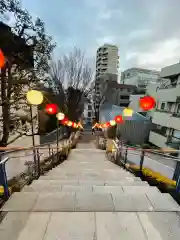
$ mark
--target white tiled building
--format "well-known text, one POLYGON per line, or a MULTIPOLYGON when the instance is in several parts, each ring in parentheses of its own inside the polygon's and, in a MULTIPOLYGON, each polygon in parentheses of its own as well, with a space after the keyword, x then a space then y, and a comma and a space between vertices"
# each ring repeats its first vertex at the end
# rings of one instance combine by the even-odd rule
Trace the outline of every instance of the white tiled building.
POLYGON ((150 132, 149 141, 155 145, 161 148, 168 148, 179 149, 180 143, 180 63, 179 63, 166 67, 162 69, 160 74, 162 78, 166 79, 166 82, 160 87, 156 87, 154 90, 154 96, 156 99, 157 105, 155 111, 153 111, 151 115, 153 124, 154 124, 154 129, 150 132))
POLYGON ((93 105, 91 100, 87 99, 85 102, 84 107, 83 118, 84 124, 88 124, 91 125, 93 120, 93 110, 92 112, 93 108, 93 105))
POLYGON ((100 85, 102 80, 102 76, 105 75, 111 74, 113 75, 117 75, 118 73, 119 62, 118 51, 118 47, 114 45, 106 44, 102 45, 104 46, 99 47, 97 51, 96 62, 96 70, 95 83, 94 100, 96 104, 97 109, 98 108, 100 95, 100 85))

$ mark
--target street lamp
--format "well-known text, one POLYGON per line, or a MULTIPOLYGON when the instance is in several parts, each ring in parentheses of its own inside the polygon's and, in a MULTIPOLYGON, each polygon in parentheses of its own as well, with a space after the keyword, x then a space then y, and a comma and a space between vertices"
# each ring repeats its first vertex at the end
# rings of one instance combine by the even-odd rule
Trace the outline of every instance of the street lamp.
POLYGON ((44 98, 42 93, 40 91, 36 90, 30 90, 29 92, 28 90, 26 97, 27 95, 27 100, 30 105, 34 105, 36 106, 40 105, 43 101, 44 98))
POLYGON ((33 116, 32 107, 33 105, 36 106, 40 105, 43 101, 44 98, 42 93, 39 91, 35 90, 32 90, 28 91, 26 96, 27 98, 27 100, 30 106, 30 113, 31 123, 32 139, 33 146, 34 158, 34 162, 38 170, 38 176, 40 172, 39 166, 39 163, 37 162, 35 146, 34 128, 33 120, 33 116))

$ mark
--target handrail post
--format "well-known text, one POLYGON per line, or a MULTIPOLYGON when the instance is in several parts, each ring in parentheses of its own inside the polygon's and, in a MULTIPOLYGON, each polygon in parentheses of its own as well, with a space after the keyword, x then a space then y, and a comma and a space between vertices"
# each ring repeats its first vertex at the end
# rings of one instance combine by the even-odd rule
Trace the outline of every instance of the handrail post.
POLYGON ((58 157, 59 147, 59 121, 57 117, 57 126, 56 139, 56 143, 57 147, 56 145, 57 151, 57 157, 56 155, 57 159, 57 163, 59 159, 58 157))
POLYGON ((177 162, 176 165, 173 177, 173 180, 177 181, 180 175, 180 162, 177 162))
POLYGON ((41 172, 40 167, 40 158, 39 149, 36 149, 37 158, 37 162, 36 166, 37 172, 38 177, 39 177, 41 172))
POLYGON ((142 171, 144 160, 145 152, 146 151, 142 150, 140 160, 140 171, 142 171))
POLYGON ((124 161, 124 165, 126 165, 127 161, 128 149, 128 145, 125 151, 124 161))
POLYGON ((51 146, 52 145, 48 144, 49 156, 50 158, 51 154, 51 150, 50 152, 51 148, 51 146))
MULTIPOLYGON (((3 186, 4 190, 4 197, 6 201, 9 197, 9 192, 7 178, 6 170, 5 166, 5 162, 3 163, 1 163, 0 166, 0 185, 3 186)), ((1 161, 1 157, 0 159, 1 161)))
POLYGON ((180 193, 180 175, 179 173, 179 178, 177 179, 176 186, 176 192, 179 193, 180 193))

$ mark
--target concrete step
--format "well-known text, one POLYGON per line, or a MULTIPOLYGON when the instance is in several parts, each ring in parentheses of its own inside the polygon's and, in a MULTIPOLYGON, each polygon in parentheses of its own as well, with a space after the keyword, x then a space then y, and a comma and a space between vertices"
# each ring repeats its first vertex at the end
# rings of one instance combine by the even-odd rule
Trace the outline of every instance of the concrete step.
POLYGON ((110 176, 111 177, 105 176, 95 176, 92 174, 83 175, 78 174, 73 176, 67 175, 45 175, 40 177, 39 179, 42 180, 72 180, 70 181, 74 180, 78 180, 83 179, 81 180, 97 181, 101 181, 99 180, 103 181, 107 180, 108 181, 122 181, 126 180, 127 176, 122 176, 114 178, 110 176))
POLYGON ((129 240, 134 239, 145 240, 149 239, 162 240, 175 240, 179 239, 180 231, 179 224, 180 226, 180 219, 176 213, 160 212, 116 212, 118 213, 110 212, 43 212, 22 213, 16 212, 9 212, 6 216, 0 226, 1 239, 6 240, 41 240, 64 239, 68 240, 72 239, 85 240, 83 239, 90 240, 95 239, 100 240, 119 239, 119 235, 123 239, 129 240))
POLYGON ((150 192, 157 193, 160 191, 155 187, 145 186, 102 186, 86 185, 88 186, 80 185, 58 185, 54 184, 56 185, 38 185, 40 186, 35 185, 25 186, 22 191, 23 192, 48 192, 46 193, 55 192, 70 192, 74 193, 78 192, 87 193, 93 193, 91 192, 98 193, 112 193, 116 194, 121 193, 134 194, 138 192, 139 193, 146 193, 150 192))
POLYGON ((78 192, 74 193, 70 192, 71 193, 63 192, 59 193, 55 192, 47 193, 39 192, 41 193, 28 193, 26 192, 14 193, 9 200, 5 204, 2 209, 2 211, 11 212, 30 212, 28 211, 37 212, 83 212, 124 212, 140 212, 144 211, 147 212, 151 211, 168 212, 168 211, 175 212, 180 212, 180 206, 172 199, 158 192, 154 191, 146 193, 133 193, 127 194, 121 191, 118 193, 94 193, 96 192, 88 193, 78 192))
POLYGON ((106 186, 104 185, 111 186, 149 186, 147 182, 143 181, 125 181, 127 180, 121 181, 109 181, 95 180, 97 181, 91 180, 70 180, 36 180, 38 181, 33 181, 31 185, 30 186, 38 188, 54 186, 70 185, 74 185, 74 186, 78 185, 83 186, 106 186))
POLYGON ((29 213, 27 212, 9 212, 4 218, 2 222, 0 224, 0 239, 5 240, 14 240, 18 239, 19 234, 26 224, 29 216, 29 213))

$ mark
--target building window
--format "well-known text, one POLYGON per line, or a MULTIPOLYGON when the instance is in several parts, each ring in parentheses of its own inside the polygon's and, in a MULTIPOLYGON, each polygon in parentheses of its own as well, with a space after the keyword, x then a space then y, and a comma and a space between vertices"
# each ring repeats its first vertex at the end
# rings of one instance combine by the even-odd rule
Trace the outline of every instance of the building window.
POLYGON ((161 110, 164 110, 165 108, 165 103, 161 103, 161 110))
POLYGON ((127 100, 129 100, 129 96, 120 96, 120 99, 127 100))
POLYGON ((88 112, 88 117, 91 117, 92 116, 91 112, 88 112))
POLYGON ((167 105, 167 111, 172 112, 172 108, 173 104, 172 102, 168 102, 167 105))
POLYGON ((92 106, 90 105, 88 105, 88 110, 91 110, 92 108, 92 106))
POLYGON ((176 111, 176 113, 180 113, 180 105, 179 103, 176 111))

